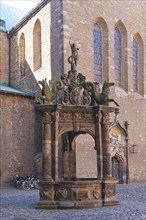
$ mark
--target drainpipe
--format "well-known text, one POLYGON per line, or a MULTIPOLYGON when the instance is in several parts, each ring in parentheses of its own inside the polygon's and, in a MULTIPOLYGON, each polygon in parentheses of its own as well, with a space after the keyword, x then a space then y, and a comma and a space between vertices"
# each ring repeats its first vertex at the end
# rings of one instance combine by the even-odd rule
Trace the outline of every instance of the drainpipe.
POLYGON ((128 121, 125 121, 124 126, 125 126, 126 134, 126 140, 125 138, 126 142, 126 184, 128 184, 129 180, 129 163, 128 156, 129 158, 128 151, 128 140, 129 142, 128 129, 129 125, 128 121))

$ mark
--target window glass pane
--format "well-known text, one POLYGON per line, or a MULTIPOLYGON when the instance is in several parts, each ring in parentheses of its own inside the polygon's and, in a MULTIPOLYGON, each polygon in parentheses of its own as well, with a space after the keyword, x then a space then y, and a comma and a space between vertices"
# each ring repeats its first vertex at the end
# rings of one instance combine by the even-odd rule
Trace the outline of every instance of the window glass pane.
POLYGON ((115 69, 115 85, 120 86, 121 86, 121 35, 119 30, 117 29, 119 28, 115 28, 114 33, 114 49, 115 57, 114 55, 115 69))
POLYGON ((102 82, 102 41, 101 30, 99 26, 100 25, 95 24, 94 27, 94 79, 95 81, 99 81, 102 82))
POLYGON ((135 39, 133 39, 133 87, 134 91, 137 91, 137 79, 138 65, 138 50, 137 43, 135 39))

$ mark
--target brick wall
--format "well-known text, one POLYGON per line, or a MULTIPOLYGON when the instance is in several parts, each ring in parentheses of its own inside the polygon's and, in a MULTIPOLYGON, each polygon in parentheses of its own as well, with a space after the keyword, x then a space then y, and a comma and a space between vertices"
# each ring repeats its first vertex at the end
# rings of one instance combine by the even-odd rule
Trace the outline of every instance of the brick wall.
POLYGON ((95 144, 95 142, 93 138, 88 134, 81 135, 77 136, 76 141, 76 177, 79 178, 97 178, 97 153, 95 149, 94 150, 95 144))
POLYGON ((63 61, 64 55, 64 41, 63 37, 64 33, 63 22, 63 0, 55 0, 51 1, 51 39, 50 37, 51 43, 51 60, 52 74, 52 78, 57 80, 64 71, 64 59, 63 61))
MULTIPOLYGON (((138 32, 143 40, 145 53, 146 49, 146 38, 145 33, 146 21, 145 17, 146 5, 144 1, 119 1, 107 0, 103 1, 91 0, 73 0, 53 0, 44 7, 37 13, 11 37, 11 62, 10 81, 12 85, 19 86, 27 89, 31 89, 39 93, 40 91, 37 81, 43 78, 58 78, 63 72, 67 72, 70 68, 67 60, 70 55, 69 38, 71 37, 71 42, 76 42, 79 49, 79 54, 78 71, 86 75, 88 80, 94 81, 93 40, 93 26, 95 22, 101 24, 105 32, 104 37, 104 44, 106 49, 103 55, 103 62, 104 78, 114 82, 114 27, 120 21, 125 26, 127 34, 127 60, 124 60, 124 74, 128 75, 128 80, 123 87, 126 91, 118 87, 112 88, 111 95, 120 105, 120 110, 119 121, 122 126, 125 121, 129 121, 129 155, 130 177, 131 181, 138 180, 144 180, 145 164, 146 134, 146 99, 142 95, 132 93, 132 76, 133 72, 132 55, 132 48, 133 36, 138 32), (33 28, 37 19, 41 21, 42 39, 42 67, 34 72, 33 67, 33 28), (26 41, 26 76, 22 77, 19 70, 19 40, 22 33, 24 33, 26 41), (139 149, 137 154, 131 154, 130 149, 133 144, 137 144, 139 149)), ((14 173, 18 171, 21 166, 23 171, 33 171, 32 158, 36 152, 36 145, 41 151, 41 131, 40 122, 37 127, 34 121, 40 117, 35 117, 34 107, 30 100, 23 98, 23 102, 21 97, 2 95, 3 116, 1 125, 3 130, 2 141, 2 153, 5 157, 2 163, 2 170, 1 172, 3 181, 8 181, 6 175, 12 177, 14 173), (5 168, 6 174, 2 173, 5 168), (36 136, 37 139, 34 138, 34 131, 36 136), (3 152, 9 152, 7 155, 3 152), (22 154, 23 156, 23 164, 22 161, 22 154)), ((95 154, 87 144, 84 153, 82 149, 85 145, 81 143, 81 149, 77 148, 77 164, 78 176, 89 176, 89 168, 85 169, 84 162, 80 158, 87 158, 88 152, 90 152, 93 159, 95 154)), ((144 63, 144 93, 146 98, 146 63, 144 63)), ((6 34, 2 33, 4 36, 3 40, 7 43, 6 34)), ((89 161, 91 171, 94 166, 95 162, 91 165, 89 161)), ((7 80, 7 74, 4 74, 4 81, 7 80)), ((5 72, 8 72, 7 63, 6 66, 5 72)))
MULTIPOLYGON (((144 93, 146 97, 146 59, 144 59, 144 92, 143 96, 138 94, 133 94, 133 77, 132 48, 133 38, 136 33, 139 33, 143 40, 144 45, 144 49, 146 52, 146 37, 145 33, 146 21, 145 17, 146 15, 146 6, 145 1, 115 1, 111 0, 99 1, 67 0, 63 2, 63 8, 64 48, 64 72, 68 72, 69 66, 67 59, 71 53, 68 43, 71 36, 72 42, 76 42, 79 49, 79 53, 78 72, 81 72, 87 76, 87 80, 94 81, 93 38, 93 26, 95 22, 103 20, 107 27, 108 49, 108 58, 107 54, 103 54, 104 59, 107 58, 108 62, 104 61, 103 65, 108 63, 108 67, 105 68, 104 75, 108 70, 109 81, 114 81, 114 29, 118 22, 122 23, 126 29, 127 41, 127 46, 125 49, 127 53, 127 59, 122 59, 123 70, 122 75, 125 76, 127 75, 128 81, 124 83, 123 89, 116 87, 111 90, 111 95, 120 105, 120 110, 119 121, 121 125, 124 125, 124 121, 129 121, 129 157, 130 177, 131 181, 138 180, 136 181, 144 180, 145 176, 145 162, 146 140, 146 100, 144 97, 144 93), (137 154, 130 153, 130 149, 133 144, 137 144, 139 150, 137 154)), ((79 157, 81 157, 80 153, 79 157)))
POLYGON ((39 115, 35 114, 35 111, 32 99, 19 96, 4 94, 0 94, 0 100, 1 110, 0 119, 1 121, 0 126, 1 136, 0 147, 1 151, 0 158, 1 163, 0 169, 1 181, 2 185, 5 184, 11 184, 13 179, 16 174, 25 175, 26 173, 31 174, 35 174, 35 157, 37 153, 41 151, 41 133, 40 120, 41 120, 39 115))
POLYGON ((35 91, 38 95, 40 92, 40 88, 38 85, 37 81, 46 78, 47 78, 48 81, 51 77, 51 45, 50 41, 51 35, 50 31, 51 19, 51 7, 49 1, 48 4, 39 11, 30 19, 28 21, 23 27, 23 25, 19 28, 17 32, 11 36, 11 62, 10 81, 11 85, 12 85, 16 86, 35 91), (40 22, 41 28, 41 53, 42 59, 41 68, 40 68, 35 71, 34 72, 33 59, 33 32, 35 23, 37 20, 37 18, 40 22), (19 67, 19 43, 20 37, 23 32, 25 39, 25 50, 26 66, 25 75, 23 76, 21 75, 19 67))

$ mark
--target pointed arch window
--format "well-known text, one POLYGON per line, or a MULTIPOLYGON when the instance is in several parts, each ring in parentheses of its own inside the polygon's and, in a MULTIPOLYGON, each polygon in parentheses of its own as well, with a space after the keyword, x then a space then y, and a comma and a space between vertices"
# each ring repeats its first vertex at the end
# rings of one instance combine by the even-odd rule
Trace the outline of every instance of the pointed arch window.
POLYGON ((139 33, 136 33, 133 38, 133 88, 134 92, 136 92, 142 95, 144 95, 144 64, 144 49, 143 40, 139 33))
POLYGON ((114 31, 114 52, 115 56, 114 54, 115 70, 115 85, 120 87, 121 85, 121 35, 119 29, 116 27, 114 31))
POLYGON ((24 76, 25 74, 25 37, 23 33, 22 33, 19 40, 19 68, 21 76, 24 76))
POLYGON ((35 23, 33 31, 33 61, 34 71, 35 71, 40 68, 42 64, 41 51, 41 25, 40 20, 37 20, 35 23))
POLYGON ((138 75, 138 48, 136 39, 133 39, 133 89, 136 93, 138 90, 138 77, 137 79, 138 75))
POLYGON ((102 82, 102 38, 101 29, 99 25, 98 24, 94 24, 94 29, 93 33, 94 39, 94 80, 97 81, 102 82))

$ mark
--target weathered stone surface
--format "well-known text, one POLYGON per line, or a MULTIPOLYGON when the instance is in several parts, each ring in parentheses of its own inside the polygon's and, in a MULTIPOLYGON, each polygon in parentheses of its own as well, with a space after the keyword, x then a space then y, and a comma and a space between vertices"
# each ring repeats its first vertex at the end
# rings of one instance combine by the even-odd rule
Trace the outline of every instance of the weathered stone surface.
MULTIPOLYGON (((93 46, 93 24, 96 22, 102 25, 104 32, 105 30, 103 45, 107 50, 103 52, 103 80, 108 80, 114 82, 114 74, 115 70, 114 57, 114 30, 115 24, 119 21, 123 23, 127 31, 127 45, 125 49, 127 56, 123 61, 123 83, 122 88, 116 87, 112 89, 111 96, 120 104, 120 114, 118 120, 123 127, 125 121, 129 121, 129 157, 130 181, 140 181, 145 179, 145 164, 146 132, 145 114, 146 98, 146 75, 140 87, 140 95, 133 92, 133 68, 132 55, 133 51, 132 46, 133 37, 137 32, 141 35, 145 49, 145 9, 146 11, 145 1, 114 1, 88 1, 76 0, 72 1, 53 0, 37 12, 30 17, 26 23, 21 23, 17 31, 10 37, 11 49, 11 56, 8 55, 8 39, 6 33, 1 32, 1 52, 2 61, 0 67, 2 70, 0 82, 7 83, 10 76, 10 83, 14 85, 33 90, 40 95, 40 88, 37 81, 43 78, 51 79, 50 78, 56 79, 65 72, 67 72, 69 64, 67 62, 68 54, 70 54, 70 48, 68 45, 70 36, 73 42, 76 42, 80 50, 80 55, 78 65, 78 71, 84 73, 88 80, 93 81, 94 77, 93 46), (33 73, 33 28, 37 19, 40 19, 42 29, 42 68, 39 69, 33 73), (26 40, 26 60, 28 64, 25 77, 20 77, 19 66, 19 38, 23 32, 26 40), (138 153, 131 153, 131 148, 133 144, 138 144, 138 153), (8 64, 11 60, 10 72, 9 76, 8 64), (126 81, 125 74, 128 76, 126 81)), ((9 155, 9 151, 5 146, 8 145, 11 138, 11 131, 7 129, 8 142, 2 147, 8 150, 3 151, 9 155)), ((9 176, 9 169, 7 166, 5 176, 9 176)), ((144 60, 144 67, 141 65, 144 69, 144 75, 146 71, 145 58, 144 60)), ((27 116, 26 123, 30 128, 29 119, 27 116)), ((23 129, 24 133, 29 129, 24 125, 23 129)), ((14 125, 16 119, 9 119, 14 125)), ((80 170, 85 168, 80 163, 80 170)), ((16 141, 15 146, 19 147, 18 141, 16 141)), ((17 162, 17 157, 11 166, 17 162)), ((84 153, 82 150, 81 157, 84 157, 84 153)), ((3 128, 4 126, 6 121, 3 121, 3 128)), ((24 139, 21 141, 24 146, 24 139)), ((40 146, 39 152, 42 150, 40 146)), ((90 152, 90 148, 86 150, 90 152)), ((26 154, 30 154, 27 150, 26 154)), ((24 104, 23 109, 26 109, 24 104)), ((27 140, 29 144, 29 139, 27 140)))
POLYGON ((0 45, 0 83, 3 83, 8 84, 9 82, 9 38, 7 34, 8 33, 5 33, 1 31, 0 32, 0 42, 1 40, 0 45))
POLYGON ((27 174, 36 174, 35 167, 35 155, 41 151, 41 132, 40 134, 41 127, 39 127, 40 119, 38 115, 34 113, 34 109, 33 100, 29 98, 12 95, 6 94, 0 94, 1 116, 1 121, 0 125, 1 137, 0 146, 1 152, 0 156, 1 164, 0 170, 1 176, 1 184, 13 184, 14 178, 16 174, 23 176, 27 174))

